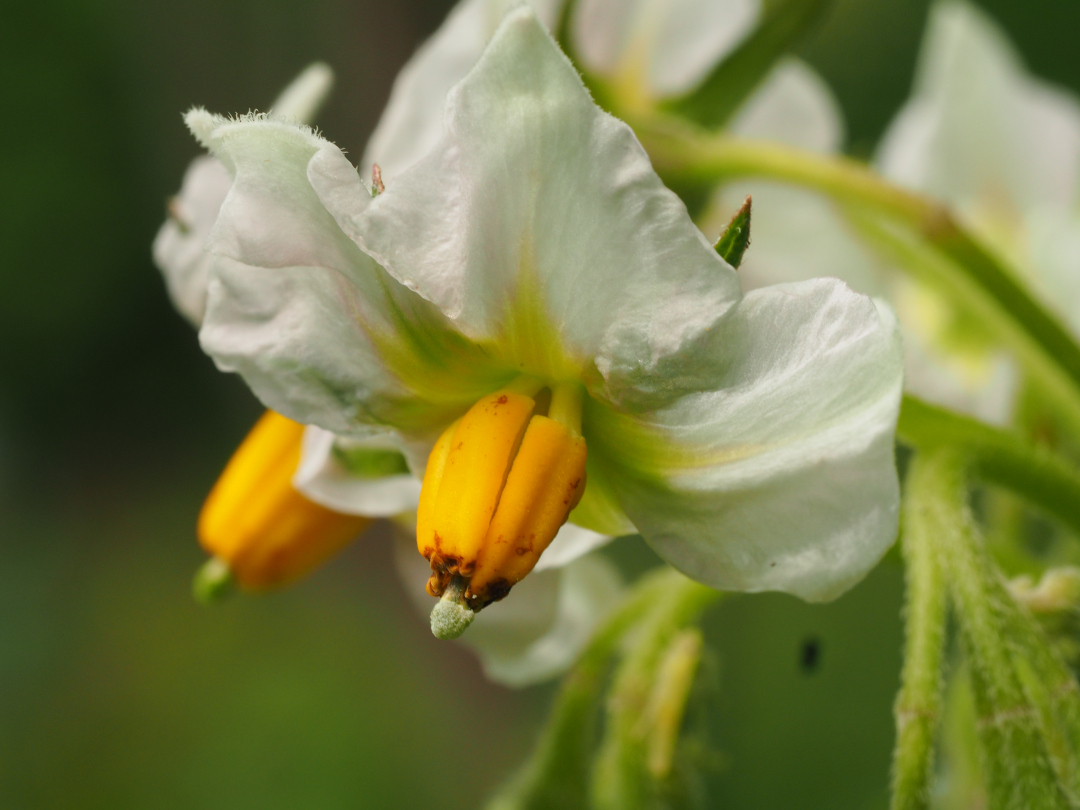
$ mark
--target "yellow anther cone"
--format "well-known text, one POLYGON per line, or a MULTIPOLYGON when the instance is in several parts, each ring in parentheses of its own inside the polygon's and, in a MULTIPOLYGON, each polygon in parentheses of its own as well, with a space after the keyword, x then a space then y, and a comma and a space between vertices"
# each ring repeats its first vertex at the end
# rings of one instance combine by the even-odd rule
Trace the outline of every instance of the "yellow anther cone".
POLYGON ((243 588, 257 590, 283 585, 304 575, 352 540, 372 522, 367 518, 337 513, 310 501, 294 489, 291 482, 300 461, 303 426, 268 410, 259 420, 234 454, 208 497, 199 516, 197 532, 200 543, 206 551, 227 564, 234 579, 243 588))
POLYGON ((429 459, 421 502, 422 515, 418 517, 418 547, 433 563, 433 570, 440 569, 450 573, 470 574, 477 559, 513 460, 535 405, 533 398, 506 390, 496 392, 480 400, 449 430, 441 437, 429 459))
POLYGON ((585 484, 586 441, 580 435, 581 395, 577 387, 555 387, 550 400, 551 417, 536 414, 537 399, 509 388, 484 397, 440 436, 429 457, 418 513, 417 548, 431 563, 432 574, 427 590, 434 596, 457 594, 452 601, 473 611, 504 597, 514 585, 531 571, 581 498, 585 484))
POLYGON ((468 593, 484 602, 502 598, 510 588, 531 571, 581 498, 585 483, 586 444, 583 438, 573 435, 567 427, 547 417, 535 416, 530 422, 515 459, 470 582, 468 593))

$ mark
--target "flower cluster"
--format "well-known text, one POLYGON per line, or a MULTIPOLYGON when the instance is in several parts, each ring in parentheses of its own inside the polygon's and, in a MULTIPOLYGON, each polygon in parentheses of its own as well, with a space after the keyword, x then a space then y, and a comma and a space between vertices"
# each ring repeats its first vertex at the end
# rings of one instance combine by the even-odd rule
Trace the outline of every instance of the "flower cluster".
MULTIPOLYGON (((668 563, 710 587, 742 591, 783 590, 811 600, 832 599, 863 577, 895 539, 899 496, 892 444, 901 389, 901 352, 896 322, 888 308, 830 278, 742 291, 739 277, 692 222, 681 199, 664 187, 630 128, 598 107, 544 25, 557 21, 555 4, 497 10, 497 4, 465 1, 405 70, 358 172, 338 147, 280 112, 227 118, 192 109, 187 125, 213 156, 219 179, 194 225, 167 224, 156 255, 170 280, 196 278, 185 312, 200 324, 200 343, 223 370, 239 372, 273 413, 261 427, 281 441, 251 437, 207 505, 200 539, 242 585, 260 587, 293 578, 335 549, 361 524, 329 520, 324 512, 387 517, 416 509, 416 542, 429 593, 444 597, 432 627, 454 636, 481 610, 479 623, 518 602, 530 622, 542 611, 524 605, 531 572, 571 564, 564 578, 595 596, 560 600, 576 604, 578 641, 618 592, 601 559, 581 558, 612 536, 639 533, 668 563), (280 540, 243 525, 244 497, 262 499, 280 540), (383 170, 374 190, 362 180, 374 162, 383 170), (181 259, 178 236, 201 248, 181 259), (262 558, 277 566, 272 576, 249 562, 262 558)), ((577 6, 574 38, 583 60, 633 105, 685 91, 753 27, 757 11, 752 3, 732 3, 716 26, 701 25, 719 4, 595 1, 577 6)), ((804 67, 785 62, 747 102, 737 125, 766 128, 791 88, 815 84, 804 67)), ((191 182, 180 201, 201 194, 191 182)))

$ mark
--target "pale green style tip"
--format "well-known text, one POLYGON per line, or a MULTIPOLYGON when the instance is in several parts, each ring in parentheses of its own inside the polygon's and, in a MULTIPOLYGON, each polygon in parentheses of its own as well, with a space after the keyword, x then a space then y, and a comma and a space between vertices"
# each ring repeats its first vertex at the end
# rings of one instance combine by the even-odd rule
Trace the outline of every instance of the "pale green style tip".
POLYGON ((213 557, 200 567, 193 580, 193 596, 199 603, 208 604, 218 602, 232 594, 235 589, 235 583, 231 570, 225 561, 217 557, 213 557))
POLYGON ((430 616, 431 629, 434 636, 442 640, 451 640, 460 637, 474 620, 476 614, 466 606, 456 601, 444 597, 433 609, 430 616))

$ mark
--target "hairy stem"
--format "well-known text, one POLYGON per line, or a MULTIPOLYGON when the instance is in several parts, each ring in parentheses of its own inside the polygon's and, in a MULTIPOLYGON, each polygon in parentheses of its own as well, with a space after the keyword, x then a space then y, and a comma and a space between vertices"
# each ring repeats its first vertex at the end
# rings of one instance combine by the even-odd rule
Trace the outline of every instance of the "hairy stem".
POLYGON ((906 501, 901 542, 906 568, 907 589, 905 649, 901 685, 894 708, 897 732, 896 746, 894 752, 892 810, 922 810, 929 807, 931 778, 933 774, 935 737, 940 723, 943 684, 942 665, 946 618, 946 583, 934 546, 936 538, 932 512, 917 491, 920 483, 917 478, 912 484, 917 488, 906 501))
POLYGON ((919 504, 927 527, 934 538, 939 562, 946 575, 968 661, 977 714, 977 731, 983 755, 983 769, 991 808, 1015 810, 1030 808, 1068 808, 1070 803, 1054 769, 1043 732, 1039 710, 1024 687, 1007 635, 1015 625, 1009 612, 1016 607, 981 542, 967 503, 966 470, 962 455, 951 449, 939 449, 917 454, 908 476, 908 498, 919 504))

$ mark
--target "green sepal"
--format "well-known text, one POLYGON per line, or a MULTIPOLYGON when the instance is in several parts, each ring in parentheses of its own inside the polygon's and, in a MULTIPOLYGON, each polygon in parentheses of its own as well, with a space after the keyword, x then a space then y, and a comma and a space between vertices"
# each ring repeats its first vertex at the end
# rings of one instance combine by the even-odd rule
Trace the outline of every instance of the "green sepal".
POLYGON ((365 447, 342 447, 335 443, 332 452, 334 457, 351 476, 373 479, 397 475, 409 475, 409 468, 403 455, 396 450, 365 447))
POLYGON ((749 194, 742 205, 732 218, 722 235, 714 246, 718 254, 734 268, 738 269, 745 253, 750 244, 751 208, 752 200, 749 194))
POLYGON ((770 6, 756 30, 722 61, 717 64, 698 86, 688 93, 665 101, 661 104, 662 109, 693 121, 708 128, 717 129, 723 127, 771 70, 779 58, 792 49, 828 7, 830 0, 780 0, 770 6))

